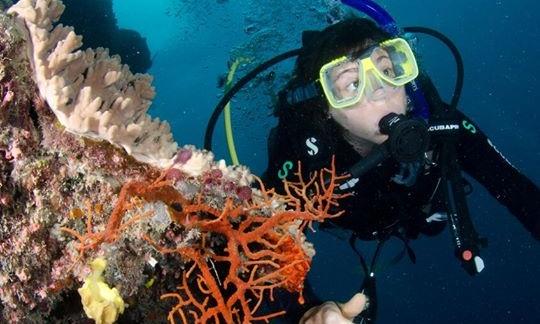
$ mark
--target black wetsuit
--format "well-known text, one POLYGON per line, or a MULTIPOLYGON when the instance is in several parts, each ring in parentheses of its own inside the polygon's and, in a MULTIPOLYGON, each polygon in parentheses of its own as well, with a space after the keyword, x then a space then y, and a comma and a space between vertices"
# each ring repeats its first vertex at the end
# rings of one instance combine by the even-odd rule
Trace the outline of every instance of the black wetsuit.
MULTIPOLYGON (((409 187, 396 183, 392 179, 399 171, 399 165, 390 159, 369 172, 357 181, 353 179, 342 192, 352 192, 353 196, 340 200, 340 209, 345 210, 345 214, 331 221, 336 224, 355 232, 363 239, 376 239, 372 234, 399 222, 413 238, 420 231, 431 232, 425 220, 432 213, 444 211, 444 203, 439 186, 440 170, 435 149, 432 164, 428 159, 419 174, 415 184, 409 187)), ((458 112, 460 118, 469 128, 461 127, 458 143, 458 160, 464 171, 480 183, 524 225, 536 238, 540 238, 540 191, 538 187, 510 164, 507 160, 491 143, 475 123, 462 114, 458 112)), ((283 185, 277 173, 288 173, 288 179, 292 179, 294 169, 297 161, 302 161, 302 166, 306 173, 330 166, 331 156, 335 155, 336 166, 338 174, 346 173, 350 167, 362 158, 345 140, 338 141, 338 145, 331 148, 325 145, 324 140, 308 130, 303 133, 296 124, 294 129, 287 127, 278 127, 272 131, 272 147, 270 151, 269 166, 263 177, 267 185, 279 188, 283 185), (289 160, 295 164, 292 170, 284 166, 289 160)))
MULTIPOLYGON (((339 208, 346 211, 343 215, 330 221, 334 224, 353 231, 359 238, 368 240, 380 238, 381 233, 385 235, 398 230, 405 235, 406 239, 415 238, 421 233, 432 235, 443 230, 444 222, 426 222, 429 216, 437 212, 444 212, 445 204, 439 183, 441 172, 437 158, 438 148, 434 141, 429 150, 432 159, 426 159, 425 165, 421 167, 414 185, 408 186, 396 183, 392 178, 400 171, 399 164, 389 160, 371 170, 359 179, 354 179, 342 187, 344 192, 351 192, 352 196, 341 200, 339 208)), ((540 240, 540 191, 538 187, 510 164, 506 158, 498 151, 475 123, 458 111, 456 116, 461 126, 458 137, 457 157, 464 172, 478 181, 502 204, 512 213, 535 238, 540 240)), ((287 179, 293 179, 293 172, 297 161, 302 161, 302 166, 306 174, 330 166, 331 157, 335 154, 335 161, 338 174, 347 172, 350 167, 362 158, 344 138, 330 145, 326 139, 304 125, 297 123, 291 125, 283 117, 278 126, 272 130, 269 140, 269 164, 263 178, 267 185, 282 189, 282 181, 279 176, 288 175, 287 179), (293 162, 295 166, 292 170, 288 161, 293 162)), ((439 100, 438 105, 447 105, 439 100)), ((430 105, 437 101, 431 100, 430 105)))

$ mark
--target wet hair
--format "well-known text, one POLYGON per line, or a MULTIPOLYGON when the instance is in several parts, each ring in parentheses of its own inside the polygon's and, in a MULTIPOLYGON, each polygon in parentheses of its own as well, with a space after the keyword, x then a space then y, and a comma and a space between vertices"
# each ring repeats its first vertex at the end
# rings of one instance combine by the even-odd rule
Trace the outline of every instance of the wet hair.
MULTIPOLYGON (((302 35, 302 51, 297 59, 293 78, 287 85, 285 89, 290 89, 309 84, 317 80, 320 68, 328 62, 336 58, 358 52, 366 49, 373 44, 391 38, 389 34, 379 28, 373 21, 363 18, 351 18, 332 25, 321 31, 305 31, 302 35)), ((292 106, 288 105, 283 99, 283 92, 282 97, 274 112, 277 117, 292 127, 302 125, 319 134, 322 138, 331 139, 336 139, 341 136, 343 129, 334 120, 329 117, 329 107, 326 99, 323 95, 292 106)))

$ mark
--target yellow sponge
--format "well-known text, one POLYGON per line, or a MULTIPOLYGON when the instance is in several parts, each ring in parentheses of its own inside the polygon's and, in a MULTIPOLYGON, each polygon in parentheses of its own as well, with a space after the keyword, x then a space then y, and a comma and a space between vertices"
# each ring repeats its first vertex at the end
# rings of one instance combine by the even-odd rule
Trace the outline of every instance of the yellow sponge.
POLYGON ((86 315, 91 319, 95 320, 97 324, 110 324, 115 322, 120 314, 123 313, 125 307, 124 302, 117 289, 115 288, 110 288, 103 280, 102 274, 107 264, 105 259, 101 258, 97 258, 91 262, 92 273, 86 278, 82 287, 78 289, 86 315))

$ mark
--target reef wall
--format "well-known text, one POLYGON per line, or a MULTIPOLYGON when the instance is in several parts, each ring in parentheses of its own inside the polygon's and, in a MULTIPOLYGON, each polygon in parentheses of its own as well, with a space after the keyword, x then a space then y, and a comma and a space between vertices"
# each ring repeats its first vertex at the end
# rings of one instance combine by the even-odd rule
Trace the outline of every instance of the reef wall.
POLYGON ((118 56, 110 56, 104 48, 81 50, 81 38, 69 27, 55 24, 65 8, 60 0, 21 0, 0 17, 0 322, 81 322, 91 317, 98 323, 111 323, 117 320, 142 323, 179 322, 187 323, 226 322, 249 322, 268 319, 284 313, 260 314, 261 303, 270 300, 275 289, 286 289, 301 296, 304 280, 314 254, 313 248, 305 239, 303 230, 313 222, 340 215, 329 213, 340 197, 333 193, 336 177, 333 168, 322 170, 323 175, 303 178, 299 169, 298 181, 285 183, 287 195, 279 195, 267 188, 244 166, 232 167, 214 159, 212 153, 187 145, 179 148, 166 123, 146 114, 154 94, 150 76, 131 73, 118 56))

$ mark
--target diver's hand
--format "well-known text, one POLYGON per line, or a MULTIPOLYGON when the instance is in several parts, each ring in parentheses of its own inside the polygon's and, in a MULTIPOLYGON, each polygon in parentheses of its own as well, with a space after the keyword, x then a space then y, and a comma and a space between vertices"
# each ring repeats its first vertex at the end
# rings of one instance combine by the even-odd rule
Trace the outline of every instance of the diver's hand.
POLYGON ((343 304, 330 301, 326 302, 319 306, 314 307, 310 309, 304 314, 299 323, 300 324, 350 324, 354 318, 364 310, 367 300, 366 295, 359 293, 357 293, 347 302, 343 304))

